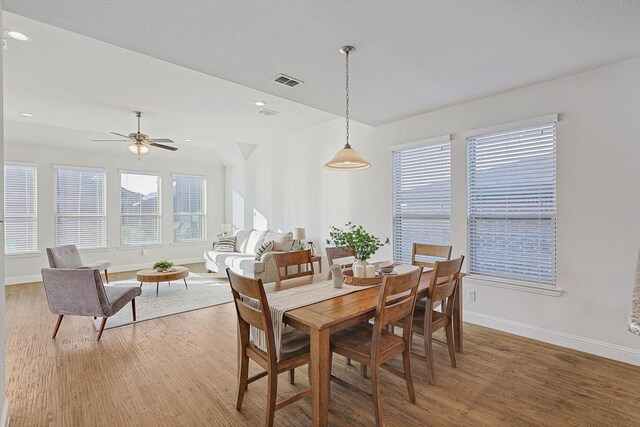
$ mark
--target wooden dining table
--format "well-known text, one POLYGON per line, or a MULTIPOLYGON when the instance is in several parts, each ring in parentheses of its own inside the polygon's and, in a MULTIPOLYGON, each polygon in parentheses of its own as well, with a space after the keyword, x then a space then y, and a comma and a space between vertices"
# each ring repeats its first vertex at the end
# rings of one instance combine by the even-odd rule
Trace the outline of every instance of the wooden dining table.
MULTIPOLYGON (((313 426, 327 426, 330 400, 330 336, 334 333, 359 323, 368 321, 375 316, 378 301, 380 286, 376 286, 315 303, 285 312, 283 322, 310 335, 312 406, 312 420, 313 426)), ((455 294, 453 323, 455 347, 458 352, 463 351, 462 292, 460 280, 455 294)), ((265 284, 265 291, 268 293, 323 281, 328 279, 328 274, 316 274, 316 275, 297 278, 278 283, 265 284)), ((420 281, 417 298, 429 297, 429 285, 432 270, 425 269, 420 281)))

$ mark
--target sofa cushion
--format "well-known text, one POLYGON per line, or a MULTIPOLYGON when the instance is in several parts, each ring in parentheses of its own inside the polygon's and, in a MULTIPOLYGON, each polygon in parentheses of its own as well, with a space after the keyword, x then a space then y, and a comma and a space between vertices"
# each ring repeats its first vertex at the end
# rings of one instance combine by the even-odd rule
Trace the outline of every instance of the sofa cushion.
POLYGON ((218 242, 214 246, 214 251, 223 252, 235 252, 236 241, 236 237, 234 236, 232 237, 220 237, 218 242))
POLYGON ((265 240, 265 236, 267 235, 268 231, 253 230, 250 235, 248 240, 246 246, 244 253, 251 254, 255 255, 257 251, 262 244, 265 240))
POLYGON ((273 250, 279 252, 287 252, 291 250, 293 243, 293 235, 291 232, 287 233, 280 233, 269 231, 265 237, 265 241, 270 240, 274 242, 273 250))
POLYGON ((207 251, 205 254, 207 258, 216 263, 219 267, 223 268, 226 264, 226 260, 236 257, 241 257, 251 259, 253 259, 253 255, 249 255, 236 252, 207 251))
POLYGON ((252 255, 246 256, 246 253, 241 255, 227 258, 225 261, 226 266, 231 268, 235 271, 240 271, 244 274, 248 273, 253 275, 262 273, 265 269, 265 263, 261 262, 255 260, 252 255))
POLYGON ((265 252, 268 252, 273 250, 273 241, 270 240, 268 241, 265 240, 256 251, 255 257, 256 258, 254 259, 259 261, 262 256, 265 252))
POLYGON ((249 229, 245 229, 247 230, 238 230, 234 235, 236 238, 236 242, 235 251, 238 252, 244 253, 246 249, 247 243, 248 240, 253 230, 249 229))

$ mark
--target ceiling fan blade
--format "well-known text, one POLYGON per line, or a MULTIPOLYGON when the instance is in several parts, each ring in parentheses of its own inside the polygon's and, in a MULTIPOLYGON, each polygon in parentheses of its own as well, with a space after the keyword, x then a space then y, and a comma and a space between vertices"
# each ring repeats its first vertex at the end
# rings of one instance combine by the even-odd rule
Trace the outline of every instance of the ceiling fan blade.
POLYGON ((174 141, 170 139, 164 138, 148 138, 153 142, 170 143, 174 143, 174 141))
POLYGON ((115 135, 123 137, 129 139, 129 136, 128 135, 124 135, 119 133, 113 132, 109 132, 115 135))
POLYGON ((95 142, 127 142, 131 141, 129 139, 123 140, 105 140, 95 139, 90 141, 95 142))
POLYGON ((166 149, 171 151, 175 151, 178 149, 175 147, 167 146, 162 144, 158 144, 154 142, 153 142, 149 144, 149 145, 160 148, 166 149))

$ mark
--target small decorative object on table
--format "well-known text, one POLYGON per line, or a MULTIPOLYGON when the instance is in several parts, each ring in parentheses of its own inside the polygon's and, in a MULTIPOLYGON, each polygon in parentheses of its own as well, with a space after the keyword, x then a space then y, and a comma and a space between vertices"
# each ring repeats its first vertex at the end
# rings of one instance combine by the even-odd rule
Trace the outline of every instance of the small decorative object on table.
POLYGON ((379 264, 379 269, 381 273, 386 274, 390 274, 394 271, 395 263, 392 261, 384 261, 379 264))
POLYGON ((153 269, 159 272, 164 272, 173 271, 174 264, 172 262, 165 260, 164 260, 156 262, 153 266, 153 269))
POLYGON ((333 287, 338 289, 342 288, 343 283, 343 279, 342 266, 339 264, 334 264, 330 266, 330 270, 332 274, 332 279, 333 287))
POLYGON ((378 249, 385 245, 390 243, 389 238, 383 241, 379 238, 374 236, 366 231, 361 225, 355 225, 350 222, 344 225, 346 229, 340 229, 334 226, 330 227, 329 237, 326 244, 333 244, 338 247, 348 247, 353 249, 357 260, 353 265, 355 270, 356 266, 362 265, 366 266, 368 264, 367 260, 376 253, 378 249))
POLYGON ((365 286, 378 285, 382 283, 384 279, 384 274, 377 274, 373 277, 355 277, 352 269, 345 269, 343 272, 344 279, 344 283, 348 285, 359 286, 365 286))

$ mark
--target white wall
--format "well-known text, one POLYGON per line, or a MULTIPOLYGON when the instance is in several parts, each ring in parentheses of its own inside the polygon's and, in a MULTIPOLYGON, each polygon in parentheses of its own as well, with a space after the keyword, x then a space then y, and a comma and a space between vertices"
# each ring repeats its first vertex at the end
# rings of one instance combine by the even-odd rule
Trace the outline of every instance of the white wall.
POLYGON ((40 280, 40 269, 48 265, 45 248, 54 246, 54 209, 55 177, 53 165, 60 165, 104 168, 107 175, 107 248, 103 250, 92 250, 80 251, 84 262, 89 262, 105 259, 113 262, 112 272, 149 267, 157 260, 166 259, 182 263, 201 261, 203 251, 211 246, 211 242, 219 232, 224 214, 224 167, 218 164, 211 151, 200 149, 190 154, 183 150, 173 153, 151 154, 142 157, 140 161, 126 150, 126 145, 107 151, 84 151, 68 148, 49 148, 40 142, 34 145, 18 144, 8 139, 5 148, 5 160, 36 163, 38 168, 38 242, 39 254, 32 256, 17 256, 11 255, 6 257, 6 284, 12 284, 40 280), (120 193, 120 169, 135 171, 158 172, 161 176, 162 226, 162 245, 148 247, 146 256, 142 256, 142 248, 120 248, 120 193), (199 243, 173 244, 172 185, 171 174, 185 174, 207 176, 207 241, 199 243))
MULTIPOLYGON (((244 199, 244 225, 251 227, 253 208, 268 218, 270 228, 288 230, 294 227, 306 227, 308 238, 321 243, 328 236, 327 227, 351 221, 361 224, 381 237, 391 236, 391 161, 390 146, 452 133, 452 233, 453 255, 466 254, 466 150, 465 131, 558 113, 560 118, 557 129, 557 287, 565 291, 558 297, 482 285, 465 284, 466 289, 476 289, 477 301, 465 303, 465 320, 640 365, 640 339, 627 332, 627 318, 630 308, 635 257, 640 246, 640 197, 640 119, 640 58, 410 118, 374 128, 352 123, 352 144, 374 166, 369 170, 354 172, 325 171, 321 166, 344 144, 344 121, 336 120, 259 146, 245 165, 227 169, 227 201, 234 191, 244 199)), ((390 246, 379 251, 377 258, 391 258, 390 246)), ((235 215, 230 204, 225 215, 229 220, 235 215)))

